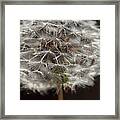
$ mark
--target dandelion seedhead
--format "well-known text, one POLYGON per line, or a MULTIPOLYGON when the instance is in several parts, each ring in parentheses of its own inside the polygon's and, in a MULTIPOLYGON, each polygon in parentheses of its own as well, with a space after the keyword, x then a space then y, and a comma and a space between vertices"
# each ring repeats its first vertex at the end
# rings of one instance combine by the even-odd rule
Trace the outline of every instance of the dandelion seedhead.
POLYGON ((69 88, 72 90, 75 90, 75 85, 83 87, 88 86, 93 86, 94 84, 94 77, 98 75, 99 75, 100 69, 100 61, 99 63, 100 55, 100 30, 99 25, 96 25, 97 21, 93 20, 80 20, 76 21, 70 20, 21 20, 20 23, 20 81, 22 85, 23 88, 28 88, 34 91, 43 92, 47 91, 47 89, 54 88, 58 87, 56 86, 57 82, 60 81, 63 86, 65 90, 69 88))

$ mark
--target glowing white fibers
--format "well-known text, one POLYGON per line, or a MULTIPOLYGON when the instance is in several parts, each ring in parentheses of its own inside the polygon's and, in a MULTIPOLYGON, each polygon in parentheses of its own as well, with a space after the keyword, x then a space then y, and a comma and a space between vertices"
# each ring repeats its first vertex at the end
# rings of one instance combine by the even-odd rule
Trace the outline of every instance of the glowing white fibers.
POLYGON ((41 93, 46 93, 47 90, 51 88, 56 88, 56 82, 57 80, 61 80, 61 75, 67 80, 63 82, 64 89, 67 87, 71 88, 71 90, 75 90, 75 86, 82 86, 80 87, 93 86, 94 84, 94 77, 100 74, 100 45, 99 47, 100 41, 100 27, 94 19, 94 21, 90 20, 80 21, 65 20, 67 21, 61 20, 21 20, 20 29, 20 79, 22 86, 22 88, 26 88, 32 90, 33 92, 37 91, 41 93))

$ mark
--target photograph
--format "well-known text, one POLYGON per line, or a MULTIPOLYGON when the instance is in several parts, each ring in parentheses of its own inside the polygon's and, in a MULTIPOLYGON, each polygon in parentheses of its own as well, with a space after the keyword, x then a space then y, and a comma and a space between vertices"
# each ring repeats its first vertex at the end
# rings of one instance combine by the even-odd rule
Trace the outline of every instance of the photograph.
POLYGON ((76 20, 20 20, 20 100, 100 100, 100 20, 81 20, 76 20))
POLYGON ((102 0, 98 1, 86 0, 80 0, 76 1, 72 0, 63 0, 55 1, 57 0, 35 1, 2 1, 1 6, 1 58, 1 88, 0 103, 1 109, 0 118, 5 119, 43 119, 47 120, 58 119, 105 119, 118 120, 120 112, 119 97, 119 51, 119 38, 120 20, 119 22, 120 3, 116 0, 102 0))

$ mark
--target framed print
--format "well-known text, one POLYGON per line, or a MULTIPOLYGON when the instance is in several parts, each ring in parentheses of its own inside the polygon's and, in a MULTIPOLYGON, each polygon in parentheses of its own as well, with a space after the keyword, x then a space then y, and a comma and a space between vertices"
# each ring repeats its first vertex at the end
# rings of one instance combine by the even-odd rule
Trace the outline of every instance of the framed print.
POLYGON ((1 117, 3 119, 99 119, 119 119, 119 1, 115 0, 97 1, 74 1, 71 0, 67 1, 2 1, 1 4, 1 68, 1 117))

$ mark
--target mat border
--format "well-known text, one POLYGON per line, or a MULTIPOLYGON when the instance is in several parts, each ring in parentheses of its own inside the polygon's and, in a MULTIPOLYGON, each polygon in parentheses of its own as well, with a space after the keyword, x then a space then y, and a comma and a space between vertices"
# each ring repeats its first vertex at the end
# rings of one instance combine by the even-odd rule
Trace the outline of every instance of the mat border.
POLYGON ((1 24, 1 32, 0 49, 0 89, 0 119, 114 119, 118 120, 120 119, 119 114, 120 110, 119 112, 119 56, 120 58, 119 51, 119 37, 120 31, 119 33, 120 23, 120 18, 119 20, 120 14, 120 1, 118 0, 81 0, 76 1, 72 0, 61 1, 47 0, 43 1, 2 1, 1 4, 1 20, 0 18, 1 24), (5 5, 79 5, 77 4, 82 5, 115 5, 115 115, 5 115, 5 5))

